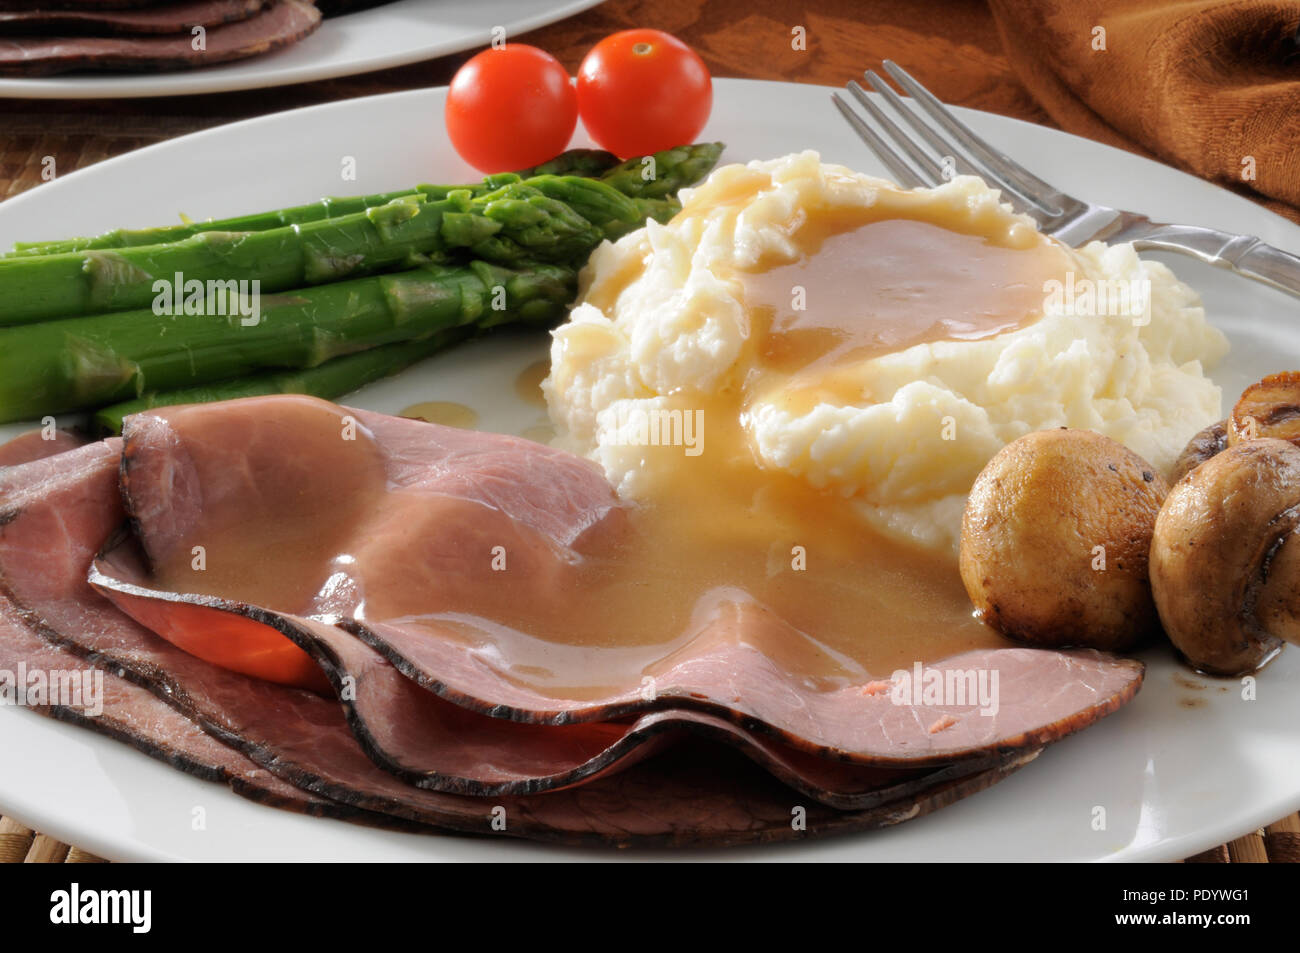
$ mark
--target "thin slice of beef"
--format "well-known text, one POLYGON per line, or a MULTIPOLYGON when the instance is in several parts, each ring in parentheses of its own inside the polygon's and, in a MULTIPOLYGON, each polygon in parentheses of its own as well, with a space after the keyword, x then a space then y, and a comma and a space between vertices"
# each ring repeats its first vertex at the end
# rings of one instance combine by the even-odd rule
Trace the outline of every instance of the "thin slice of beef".
POLYGON ((870 829, 918 816, 996 782, 1038 754, 1024 751, 990 769, 957 777, 940 774, 929 788, 912 785, 902 797, 864 810, 841 812, 812 803, 762 772, 713 752, 702 759, 669 752, 654 760, 568 790, 529 797, 472 798, 419 789, 380 769, 364 755, 335 700, 249 678, 205 664, 137 625, 88 588, 83 568, 123 516, 116 488, 117 449, 107 441, 65 454, 57 476, 38 471, 28 487, 14 487, 0 499, 0 594, 39 636, 150 688, 173 707, 280 778, 318 796, 364 810, 470 833, 497 833, 578 843, 657 844, 733 844, 812 836, 836 831, 870 829), (806 820, 806 829, 790 822, 795 807, 806 820))
POLYGON ((84 34, 91 35, 190 34, 191 28, 197 25, 209 28, 248 19, 262 10, 270 0, 182 0, 136 9, 111 9, 89 8, 61 10, 42 8, 30 10, 0 10, 0 34, 84 34))
POLYGON ((202 49, 195 49, 197 38, 188 31, 171 35, 104 37, 71 36, 63 37, 32 36, 0 38, 0 75, 40 76, 80 70, 115 71, 170 70, 196 68, 260 55, 296 42, 317 29, 322 16, 314 6, 301 0, 273 0, 270 6, 246 19, 207 29, 202 49))
MULTIPOLYGON (((268 599, 309 599, 296 613, 248 603, 222 593, 201 594, 149 586, 137 566, 100 564, 94 584, 126 611, 172 637, 194 624, 183 617, 198 606, 241 616, 287 635, 317 657, 339 657, 340 637, 303 619, 331 622, 367 643, 413 681, 455 704, 495 718, 553 726, 631 718, 649 712, 683 708, 708 713, 805 752, 875 767, 920 768, 987 759, 1044 745, 1089 725, 1129 701, 1142 682, 1142 663, 1093 652, 1007 648, 978 650, 929 664, 936 679, 966 682, 968 672, 997 682, 997 702, 901 704, 874 681, 813 681, 795 677, 776 658, 806 636, 772 614, 727 602, 705 616, 701 628, 665 639, 662 657, 605 651, 596 662, 609 692, 594 697, 519 679, 516 672, 538 664, 521 653, 536 642, 524 636, 475 645, 428 621, 452 614, 458 597, 482 604, 501 597, 500 583, 484 559, 465 558, 502 544, 513 560, 511 598, 558 613, 586 596, 574 581, 581 560, 616 553, 625 509, 593 466, 579 458, 523 441, 342 408, 306 397, 273 397, 159 410, 126 421, 122 489, 139 538, 154 566, 236 533, 238 549, 210 558, 254 566, 267 555, 255 537, 306 539, 319 551, 288 544, 299 592, 291 597, 283 570, 263 589, 268 599), (284 529, 305 502, 317 508, 293 534, 284 529), (355 440, 339 440, 351 419, 361 426, 355 440), (403 615, 385 617, 385 602, 402 605, 403 615), (645 698, 644 676, 652 675, 655 691, 645 698), (352 513, 347 500, 365 500, 352 513)), ((441 783, 436 767, 414 763, 408 753, 384 749, 383 762, 441 783)), ((381 701, 359 695, 355 707, 365 724, 383 724, 381 701)), ((588 648, 545 643, 548 663, 570 652, 596 659, 588 648)))

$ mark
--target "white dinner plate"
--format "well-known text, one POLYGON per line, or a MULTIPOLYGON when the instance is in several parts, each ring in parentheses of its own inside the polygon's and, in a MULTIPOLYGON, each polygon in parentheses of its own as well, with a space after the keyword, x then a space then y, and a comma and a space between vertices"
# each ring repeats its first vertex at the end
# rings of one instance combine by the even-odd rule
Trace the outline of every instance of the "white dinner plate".
POLYGON ((604 0, 399 0, 376 8, 325 19, 313 34, 282 50, 244 60, 199 69, 130 74, 82 72, 46 77, 0 78, 0 97, 43 99, 81 99, 154 97, 213 93, 289 85, 395 67, 489 45, 494 27, 503 28, 508 39, 598 5, 604 0))
MULTIPOLYGON (((0 812, 109 858, 389 860, 684 857, 699 858, 901 861, 954 859, 1175 860, 1208 848, 1300 809, 1300 649, 1291 648, 1257 677, 1256 700, 1244 700, 1240 682, 1202 679, 1174 662, 1167 648, 1150 650, 1147 681, 1134 702, 1098 724, 1047 749, 1038 760, 1000 784, 927 817, 887 830, 779 846, 671 854, 558 848, 515 841, 396 834, 265 808, 164 766, 114 741, 16 709, 0 710, 0 812), (206 807, 207 829, 191 830, 191 810, 206 807)), ((377 192, 425 181, 468 181, 474 174, 447 148, 439 123, 445 89, 352 100, 270 116, 187 136, 101 163, 0 204, 0 244, 164 223, 182 211, 194 217, 226 216, 304 202, 325 194, 377 192), (338 180, 339 156, 356 155, 359 179, 345 185, 338 180)), ((1300 229, 1239 196, 1140 157, 1035 125, 974 111, 958 110, 973 127, 1046 179, 1081 196, 1147 213, 1158 220, 1191 222, 1257 235, 1285 249, 1300 250, 1300 229)), ((703 136, 728 143, 724 161, 745 161, 812 147, 829 160, 879 174, 882 170, 836 114, 825 87, 720 79, 712 119, 703 136)), ((390 413, 422 400, 455 400, 479 410, 484 428, 518 433, 539 422, 540 411, 515 397, 512 383, 520 370, 546 354, 548 337, 533 333, 468 344, 356 393, 347 403, 390 413)), ((1294 299, 1185 259, 1165 257, 1179 275, 1202 292, 1211 319, 1230 336, 1233 351, 1213 375, 1229 396, 1266 373, 1300 367, 1300 309, 1294 299)))

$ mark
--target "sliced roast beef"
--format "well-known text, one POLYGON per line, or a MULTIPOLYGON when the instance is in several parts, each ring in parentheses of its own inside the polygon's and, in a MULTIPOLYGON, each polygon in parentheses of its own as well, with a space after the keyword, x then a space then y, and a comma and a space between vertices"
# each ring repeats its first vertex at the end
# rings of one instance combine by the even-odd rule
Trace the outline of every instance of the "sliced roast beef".
POLYGON ((322 16, 314 6, 301 0, 273 0, 269 6, 249 18, 206 29, 201 48, 189 29, 177 34, 138 35, 113 37, 67 36, 0 37, 0 75, 37 76, 80 70, 124 71, 133 70, 164 70, 202 67, 263 54, 298 41, 316 29, 322 16))
MULTIPOLYGON (((206 590, 178 591, 145 579, 128 565, 100 564, 94 583, 124 610, 174 638, 195 626, 183 616, 201 606, 285 633, 315 657, 342 657, 335 625, 353 633, 424 688, 456 704, 498 718, 547 726, 606 721, 682 707, 708 713, 795 748, 875 767, 930 767, 1039 747, 1091 723, 1125 703, 1141 684, 1142 664, 1096 653, 1010 648, 980 650, 929 664, 925 676, 964 682, 966 672, 997 679, 997 705, 929 703, 904 704, 877 679, 801 679, 785 663, 808 636, 745 600, 701 604, 691 616, 692 630, 667 634, 658 645, 602 650, 541 639, 505 626, 477 625, 471 639, 450 622, 503 598, 520 601, 534 614, 556 616, 592 597, 583 587, 582 563, 614 556, 627 546, 625 509, 590 463, 533 443, 341 408, 304 397, 272 397, 150 412, 129 419, 125 432, 123 490, 138 536, 155 568, 180 561, 183 571, 169 577, 206 590), (577 672, 585 664, 599 673, 599 690, 580 692, 527 675, 542 665, 577 672), (497 545, 511 555, 510 581, 504 585, 486 557, 497 545), (186 571, 192 547, 205 546, 207 562, 201 571, 186 571)), ((395 751, 381 755, 408 772, 422 769, 395 751)))
POLYGON ((919 756, 906 746, 984 718, 972 712, 879 706, 879 685, 815 683, 791 678, 771 657, 798 633, 761 615, 730 608, 685 640, 676 639, 649 695, 639 681, 604 696, 548 694, 507 677, 513 661, 495 646, 470 647, 451 637, 452 652, 428 655, 423 643, 443 641, 426 626, 388 612, 377 580, 435 599, 476 584, 464 554, 505 539, 518 573, 512 594, 535 600, 573 594, 573 567, 627 545, 627 514, 593 466, 536 444, 348 411, 304 398, 255 400, 133 417, 124 445, 108 441, 8 470, 0 494, 0 598, 39 637, 144 686, 211 735, 270 773, 329 805, 320 813, 375 812, 407 822, 481 834, 504 829, 519 836, 626 843, 738 843, 875 827, 914 817, 993 783, 1039 753, 1041 743, 1096 718, 1136 691, 1141 669, 1099 656, 1034 653, 974 661, 1000 667, 1003 705, 1019 702, 1052 716, 1062 694, 1075 705, 1054 720, 1003 719, 991 738, 975 730, 943 760, 932 741, 919 756), (237 560, 252 574, 281 573, 310 596, 295 613, 210 594, 156 588, 158 565, 188 558, 198 537, 213 543, 208 559, 237 560), (330 676, 311 691, 255 679, 208 663, 158 635, 182 641, 215 626, 231 636, 274 637, 330 676), (118 470, 136 531, 109 546, 90 578, 142 622, 141 626, 92 589, 86 577, 95 554, 124 520, 118 470), (853 764, 824 740, 837 734, 866 741, 853 764), (299 525, 292 518, 327 501, 330 520, 299 525), (883 748, 853 723, 877 718, 887 737, 883 748), (250 520, 260 538, 248 553, 220 542, 249 537, 250 520), (765 771, 719 755, 719 744, 737 749, 765 771), (521 708, 492 698, 502 688, 527 697, 521 708), (685 734, 710 743, 704 754, 680 741, 685 734), (806 832, 790 822, 795 807, 806 812, 806 832), (1069 696, 1090 679, 1093 695, 1069 696), (1009 703, 1007 683, 1025 683, 1009 703))
MULTIPOLYGON (((874 806, 995 765, 997 759, 927 771, 862 768, 808 756, 711 715, 670 710, 646 714, 630 725, 587 723, 564 726, 529 725, 491 718, 448 703, 401 675, 375 651, 346 632, 311 620, 297 619, 295 635, 309 645, 305 632, 312 632, 319 657, 340 689, 348 677, 351 691, 340 692, 359 740, 381 765, 410 781, 449 791, 482 795, 521 794, 576 784, 622 768, 657 750, 659 743, 684 730, 702 734, 738 748, 808 797, 839 807, 857 809, 874 806)), ((52 482, 43 472, 35 492, 13 497, 23 516, 4 529, 0 561, 6 586, 48 606, 52 592, 42 588, 53 578, 67 579, 70 590, 58 590, 66 607, 78 611, 101 601, 82 586, 74 570, 88 554, 88 542, 110 529, 116 516, 111 451, 96 458, 90 481, 68 460, 52 482), (81 508, 101 515, 58 577, 48 574, 48 560, 37 555, 50 539, 49 526, 81 508), (99 500, 89 493, 87 483, 98 483, 99 500)), ((134 654, 140 642, 152 646, 153 652, 127 659, 172 675, 186 668, 202 672, 209 678, 239 684, 239 677, 207 665, 160 640, 127 627, 120 630, 134 654)), ((167 622, 197 626, 208 633, 217 630, 207 613, 221 613, 209 607, 145 599, 143 605, 176 608, 183 618, 144 619, 160 628, 167 622)), ((128 546, 113 549, 115 569, 139 573, 126 559, 128 546)), ((113 618, 106 604, 99 605, 106 621, 113 618)), ((109 625, 80 627, 92 634, 109 625)), ((115 652, 107 656, 119 663, 127 657, 115 652)), ((105 651, 97 641, 90 650, 105 651)))
MULTIPOLYGON (((40 637, 151 688, 159 698, 281 779, 319 797, 360 810, 464 832, 504 833, 559 841, 634 844, 745 843, 878 827, 921 815, 995 782, 1038 754, 1036 750, 1021 752, 977 773, 935 772, 927 785, 915 776, 885 775, 897 797, 863 810, 842 812, 810 802, 762 772, 717 754, 669 751, 655 760, 568 790, 529 797, 473 798, 422 790, 379 768, 365 756, 334 699, 253 679, 201 662, 133 622, 88 588, 84 571, 101 539, 111 533, 123 517, 116 486, 117 448, 111 441, 66 453, 56 476, 33 463, 31 484, 12 487, 0 500, 0 596, 40 637), (790 823, 793 808, 802 807, 807 829, 790 823)), ((719 720, 713 728, 728 734, 733 727, 719 720)), ((837 767, 826 765, 827 778, 837 767)))
POLYGON ((135 9, 103 9, 96 7, 63 10, 45 7, 29 10, 0 10, 0 34, 87 34, 91 35, 144 34, 190 34, 191 28, 198 25, 209 28, 250 18, 260 11, 270 0, 183 0, 135 9))

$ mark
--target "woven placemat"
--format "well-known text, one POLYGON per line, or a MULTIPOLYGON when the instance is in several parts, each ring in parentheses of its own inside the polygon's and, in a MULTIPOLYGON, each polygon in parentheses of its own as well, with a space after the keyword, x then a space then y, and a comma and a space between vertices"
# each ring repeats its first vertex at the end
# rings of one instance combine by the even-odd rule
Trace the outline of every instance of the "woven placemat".
POLYGON ((44 834, 38 833, 7 817, 0 816, 0 863, 105 863, 102 858, 80 849, 58 841, 44 834))

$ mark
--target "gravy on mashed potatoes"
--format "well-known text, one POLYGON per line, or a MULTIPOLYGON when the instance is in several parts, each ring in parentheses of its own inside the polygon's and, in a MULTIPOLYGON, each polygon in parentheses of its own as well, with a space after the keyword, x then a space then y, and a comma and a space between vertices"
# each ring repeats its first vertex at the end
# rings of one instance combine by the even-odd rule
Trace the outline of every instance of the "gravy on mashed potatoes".
POLYGON ((1061 426, 1094 430, 1123 443, 1166 473, 1190 435, 1219 417, 1220 390, 1203 373, 1228 350, 1224 336, 1207 322, 1197 294, 1160 263, 1139 259, 1131 245, 1068 248, 1044 236, 976 177, 958 177, 936 188, 904 191, 882 180, 821 163, 814 152, 720 168, 698 189, 683 192, 683 210, 667 226, 654 223, 596 251, 584 275, 580 303, 554 336, 551 374, 543 386, 562 446, 596 459, 623 497, 683 505, 693 492, 707 493, 710 507, 741 506, 757 520, 756 506, 792 478, 817 493, 798 506, 832 507, 860 533, 867 527, 954 560, 965 498, 981 468, 1003 445, 1028 432, 1061 426), (1143 315, 1077 307, 1053 290, 1085 286, 1142 288, 1143 315), (698 457, 655 437, 680 418, 698 423, 698 457), (711 492, 688 487, 717 480, 711 492))

